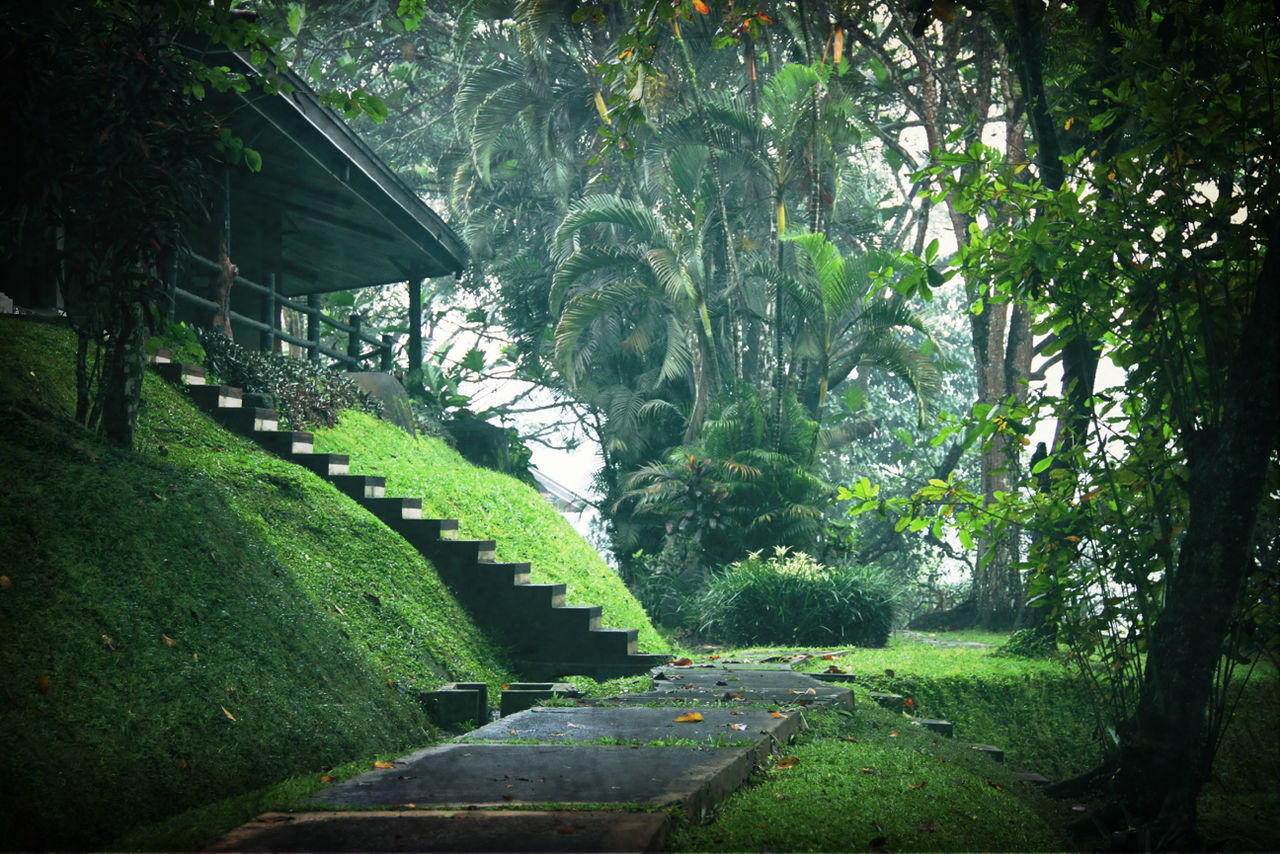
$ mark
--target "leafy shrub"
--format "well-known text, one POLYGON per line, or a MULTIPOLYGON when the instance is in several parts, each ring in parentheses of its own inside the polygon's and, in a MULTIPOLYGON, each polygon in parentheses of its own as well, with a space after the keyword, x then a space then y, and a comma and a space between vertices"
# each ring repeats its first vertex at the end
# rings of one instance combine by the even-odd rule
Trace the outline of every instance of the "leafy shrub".
POLYGON ((1017 630, 1012 633, 1007 641, 997 649, 994 654, 998 656, 1028 658, 1033 659, 1054 657, 1057 653, 1057 645, 1055 636, 1051 633, 1031 628, 1017 630))
POLYGON ((712 578, 698 603, 702 615, 701 632, 729 643, 884 646, 895 621, 895 596, 886 576, 872 569, 825 567, 806 554, 779 548, 775 556, 764 560, 757 554, 730 565, 712 578))
POLYGON ((359 389, 353 381, 339 372, 305 360, 288 358, 277 354, 252 351, 237 345, 218 332, 200 329, 197 334, 206 354, 205 367, 223 383, 240 388, 246 392, 263 394, 271 397, 272 405, 291 429, 336 425, 339 410, 359 408, 378 415, 380 405, 359 389))

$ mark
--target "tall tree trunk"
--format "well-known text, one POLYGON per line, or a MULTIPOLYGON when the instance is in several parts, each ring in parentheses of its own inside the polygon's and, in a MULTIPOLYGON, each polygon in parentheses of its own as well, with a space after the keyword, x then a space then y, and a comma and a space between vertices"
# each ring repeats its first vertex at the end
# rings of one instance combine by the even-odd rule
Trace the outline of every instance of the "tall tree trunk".
POLYGON ((1206 711, 1229 620, 1253 561, 1253 533, 1266 489, 1265 476, 1272 457, 1280 448, 1280 298, 1280 219, 1271 225, 1263 269, 1255 289, 1256 299, 1227 378, 1221 422, 1212 427, 1187 433, 1189 515, 1175 575, 1168 580, 1164 610, 1151 631, 1141 696, 1135 713, 1120 726, 1119 770, 1116 777, 1117 795, 1137 821, 1148 824, 1147 846, 1167 850, 1195 849, 1196 800, 1211 767, 1206 711))
POLYGON ((141 301, 134 300, 117 308, 119 319, 116 336, 109 340, 105 358, 102 412, 102 434, 109 443, 122 448, 133 448, 146 362, 145 340, 146 324, 145 307, 141 301))

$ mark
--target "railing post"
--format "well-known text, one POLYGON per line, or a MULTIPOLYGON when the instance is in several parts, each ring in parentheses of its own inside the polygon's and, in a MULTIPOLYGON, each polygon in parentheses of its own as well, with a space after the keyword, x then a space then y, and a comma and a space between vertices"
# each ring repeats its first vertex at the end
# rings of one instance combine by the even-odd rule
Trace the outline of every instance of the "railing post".
POLYGON ((263 298, 263 322, 270 327, 271 331, 267 335, 264 348, 264 352, 279 352, 281 348, 276 347, 279 341, 276 333, 279 329, 279 307, 276 291, 276 277, 274 273, 266 273, 265 286, 268 292, 263 298))
POLYGON ((320 356, 319 348, 320 334, 320 322, 319 318, 320 306, 320 296, 316 294, 308 294, 307 299, 308 308, 313 310, 307 316, 308 360, 318 363, 320 356))
POLYGON ((421 371, 423 358, 422 333, 422 290, 423 278, 418 272, 412 272, 408 285, 409 286, 408 345, 407 353, 408 361, 407 374, 412 376, 421 371))
POLYGON ((347 353, 349 359, 354 363, 352 367, 358 371, 361 367, 361 348, 362 342, 360 337, 362 318, 358 312, 353 312, 349 318, 349 322, 352 327, 348 340, 347 353))
POLYGON ((380 370, 385 373, 391 372, 393 368, 393 335, 384 332, 381 336, 381 359, 380 370))

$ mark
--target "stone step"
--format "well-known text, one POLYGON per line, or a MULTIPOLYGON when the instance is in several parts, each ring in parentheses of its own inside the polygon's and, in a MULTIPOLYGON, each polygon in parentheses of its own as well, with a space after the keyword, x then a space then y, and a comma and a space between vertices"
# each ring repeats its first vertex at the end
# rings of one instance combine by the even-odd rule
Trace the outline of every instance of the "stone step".
POLYGON ((913 725, 925 728, 932 732, 951 739, 954 735, 954 726, 951 722, 939 719, 921 718, 915 718, 910 721, 913 725))
POLYGON ((313 454, 314 435, 310 432, 281 430, 272 431, 254 431, 253 436, 254 440, 270 451, 288 459, 297 454, 313 454))
POLYGON ((1035 772, 1015 772, 1015 777, 1022 782, 1034 787, 1044 787, 1050 784, 1049 779, 1035 772))
POLYGON ((996 746, 979 744, 968 744, 968 748, 983 755, 987 756, 997 763, 1003 763, 1004 759, 1004 753, 1002 749, 996 746))
MULTIPOLYGON (((549 682, 520 682, 502 686, 499 711, 500 716, 504 718, 533 707, 546 700, 578 699, 581 695, 580 691, 569 683, 547 681, 549 682)), ((474 739, 476 732, 464 736, 464 740, 474 739)))
POLYGON ((869 697, 880 706, 891 711, 898 712, 905 711, 905 698, 901 695, 893 693, 874 692, 870 692, 869 697))
POLYGON ((643 804, 660 808, 681 808, 690 818, 704 814, 747 779, 754 765, 752 747, 630 746, 572 744, 496 744, 452 743, 430 747, 394 762, 391 768, 379 769, 324 789, 298 805, 303 808, 375 809, 413 803, 418 809, 449 806, 516 807, 543 804, 643 804))
POLYGON ((156 363, 154 367, 161 377, 170 382, 180 385, 193 386, 206 384, 207 371, 203 366, 180 363, 170 362, 156 363))
POLYGON ((444 811, 415 809, 348 812, 267 813, 231 832, 205 851, 216 852, 307 852, 324 851, 399 852, 488 852, 501 851, 554 852, 656 852, 664 850, 671 815, 666 811, 639 813, 616 811, 562 811, 524 810, 507 812, 490 810, 444 811))
POLYGON ((241 434, 251 434, 257 431, 277 431, 279 427, 278 414, 272 409, 254 406, 211 409, 210 415, 223 426, 241 434))
POLYGON ((385 497, 386 477, 354 474, 344 474, 340 475, 329 475, 328 480, 343 493, 356 500, 385 497))
POLYGON ((458 521, 450 519, 401 519, 387 524, 420 552, 433 547, 435 542, 444 539, 456 539, 458 534, 458 521))
POLYGON ((422 519, 421 498, 385 497, 361 499, 360 503, 389 527, 395 530, 400 521, 422 519))
POLYGON ((441 572, 453 575, 467 575, 478 562, 494 562, 496 548, 496 542, 492 540, 465 540, 459 539, 451 540, 443 539, 431 544, 431 551, 422 553, 434 563, 441 572))
POLYGON ((483 590, 501 586, 516 585, 523 585, 531 583, 531 564, 524 562, 492 562, 482 561, 477 563, 474 570, 475 582, 474 587, 483 590))
POLYGON ((326 478, 333 475, 344 475, 349 473, 349 456, 344 454, 314 453, 307 454, 297 454, 291 455, 291 461, 306 468, 319 475, 326 478))
POLYGON ((191 385, 187 390, 190 397, 205 411, 211 411, 221 408, 239 408, 243 406, 242 390, 236 387, 221 385, 191 385))

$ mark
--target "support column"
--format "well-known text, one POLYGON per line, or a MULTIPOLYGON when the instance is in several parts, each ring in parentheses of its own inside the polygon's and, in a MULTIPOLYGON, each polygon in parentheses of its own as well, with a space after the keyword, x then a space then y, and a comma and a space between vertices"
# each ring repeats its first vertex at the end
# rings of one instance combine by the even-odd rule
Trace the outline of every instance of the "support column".
POLYGON ((321 305, 321 300, 319 294, 307 294, 307 307, 312 310, 307 316, 307 339, 311 346, 308 349, 308 359, 313 362, 319 362, 320 356, 319 348, 320 334, 320 323, 318 317, 321 305))
POLYGON ((416 374, 420 375, 423 361, 422 336, 422 291, 423 277, 415 273, 411 277, 409 283, 409 293, 408 332, 409 336, 407 358, 408 356, 407 376, 412 377, 416 374))

